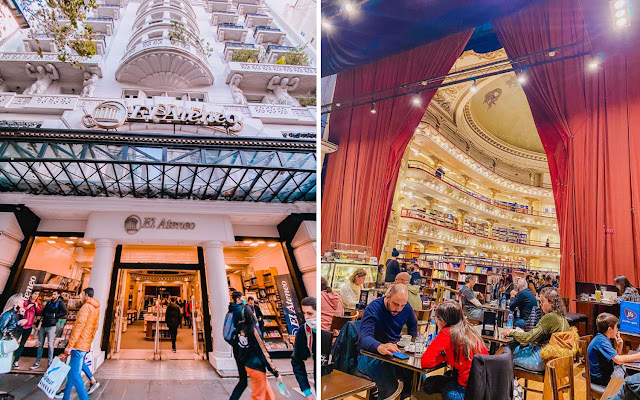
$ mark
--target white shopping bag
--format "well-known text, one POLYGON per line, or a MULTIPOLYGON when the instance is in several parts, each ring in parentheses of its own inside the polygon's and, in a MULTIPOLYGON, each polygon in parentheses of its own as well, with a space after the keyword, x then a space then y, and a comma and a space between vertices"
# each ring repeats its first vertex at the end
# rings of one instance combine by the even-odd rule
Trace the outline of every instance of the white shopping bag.
POLYGON ((69 365, 65 364, 59 357, 55 357, 53 363, 49 367, 37 386, 51 399, 53 399, 56 393, 66 378, 70 369, 69 365))

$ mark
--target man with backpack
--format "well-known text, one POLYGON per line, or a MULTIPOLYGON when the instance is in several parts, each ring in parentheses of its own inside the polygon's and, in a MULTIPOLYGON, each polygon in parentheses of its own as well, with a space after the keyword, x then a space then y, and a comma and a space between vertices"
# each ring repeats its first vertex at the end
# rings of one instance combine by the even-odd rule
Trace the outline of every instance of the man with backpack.
POLYGON ((67 310, 64 303, 60 297, 60 294, 57 290, 52 292, 51 297, 42 310, 42 321, 41 326, 38 332, 39 344, 35 364, 29 369, 34 370, 39 368, 39 364, 41 359, 46 337, 48 340, 48 365, 51 365, 54 355, 54 345, 56 333, 56 327, 59 319, 65 317, 67 314, 67 310))

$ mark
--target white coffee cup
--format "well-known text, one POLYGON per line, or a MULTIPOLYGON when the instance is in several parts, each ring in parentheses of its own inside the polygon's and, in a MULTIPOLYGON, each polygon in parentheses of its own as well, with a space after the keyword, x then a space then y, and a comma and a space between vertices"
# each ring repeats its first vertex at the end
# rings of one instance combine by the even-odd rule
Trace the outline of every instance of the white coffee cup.
POLYGON ((412 336, 410 335, 402 335, 401 339, 398 345, 403 347, 406 346, 411 343, 411 340, 412 336))

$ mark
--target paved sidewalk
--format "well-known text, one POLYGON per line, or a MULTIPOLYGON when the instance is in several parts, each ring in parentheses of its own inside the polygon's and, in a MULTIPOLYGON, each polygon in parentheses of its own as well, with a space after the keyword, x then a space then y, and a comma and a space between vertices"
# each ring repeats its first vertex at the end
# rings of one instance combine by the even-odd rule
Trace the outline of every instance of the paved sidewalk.
MULTIPOLYGON (((93 400, 210 400, 228 400, 238 378, 221 378, 207 361, 145 361, 107 360, 97 371, 95 375, 101 386, 89 397, 93 400)), ((8 392, 14 395, 17 400, 44 400, 48 399, 37 386, 41 376, 27 373, 0 375, 0 392, 8 392)), ((291 400, 302 400, 305 398, 294 391, 298 386, 294 376, 288 375, 283 378, 291 393, 291 400)), ((278 391, 275 379, 271 376, 269 380, 277 399, 285 399, 278 391)), ((250 381, 249 387, 244 393, 242 399, 250 399, 250 381)), ((78 399, 74 391, 71 399, 78 399)))

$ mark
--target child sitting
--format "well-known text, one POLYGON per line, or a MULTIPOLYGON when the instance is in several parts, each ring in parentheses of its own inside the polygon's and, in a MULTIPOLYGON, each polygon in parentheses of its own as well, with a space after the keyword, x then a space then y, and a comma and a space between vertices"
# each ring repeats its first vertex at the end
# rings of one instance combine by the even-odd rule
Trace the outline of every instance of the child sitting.
POLYGON ((596 320, 596 324, 598 333, 591 342, 587 350, 591 377, 591 382, 598 385, 605 386, 609 383, 611 377, 624 378, 625 374, 622 364, 629 362, 633 362, 640 361, 640 353, 629 355, 621 355, 623 348, 623 341, 620 336, 619 329, 619 319, 610 313, 601 313, 596 320), (615 349, 611 340, 615 338, 615 349))

